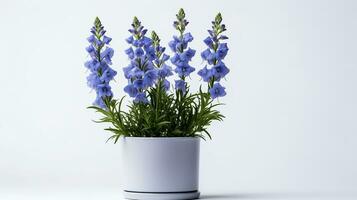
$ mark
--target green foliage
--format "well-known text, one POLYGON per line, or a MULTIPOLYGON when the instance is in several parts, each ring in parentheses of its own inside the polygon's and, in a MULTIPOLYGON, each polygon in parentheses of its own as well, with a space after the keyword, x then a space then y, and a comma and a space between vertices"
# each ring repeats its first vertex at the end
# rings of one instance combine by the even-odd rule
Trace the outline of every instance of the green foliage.
POLYGON ((195 94, 189 94, 189 90, 183 95, 178 93, 174 94, 167 94, 164 89, 161 81, 156 84, 156 87, 151 88, 148 93, 148 97, 150 100, 150 104, 136 103, 132 103, 127 106, 127 111, 122 110, 124 97, 119 100, 108 98, 103 100, 108 108, 104 109, 94 106, 87 107, 101 114, 103 117, 96 121, 98 123, 108 123, 112 125, 104 130, 112 133, 108 140, 114 140, 115 144, 121 136, 132 137, 200 137, 204 139, 206 137, 212 138, 207 129, 213 121, 222 121, 224 117, 219 111, 215 110, 216 106, 222 105, 218 103, 214 103, 209 94, 201 91, 195 94))

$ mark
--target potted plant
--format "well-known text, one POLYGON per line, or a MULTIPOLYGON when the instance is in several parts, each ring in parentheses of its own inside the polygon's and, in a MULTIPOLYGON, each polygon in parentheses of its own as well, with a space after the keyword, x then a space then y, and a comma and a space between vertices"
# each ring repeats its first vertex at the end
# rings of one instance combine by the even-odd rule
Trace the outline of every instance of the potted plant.
POLYGON ((150 38, 146 36, 147 30, 135 16, 131 26, 130 37, 125 40, 131 46, 125 51, 130 61, 128 65, 122 69, 128 84, 124 86, 124 90, 131 99, 126 108, 122 106, 125 97, 118 99, 114 98, 109 83, 113 80, 117 73, 111 66, 114 51, 109 45, 111 38, 107 36, 101 21, 96 18, 88 40, 90 44, 86 49, 91 58, 84 64, 90 72, 87 78, 89 87, 96 91, 97 96, 91 108, 100 113, 103 117, 95 122, 112 124, 106 130, 112 133, 108 140, 119 141, 122 148, 124 197, 131 199, 193 199, 199 197, 198 185, 199 175, 199 149, 200 139, 211 138, 208 128, 213 121, 220 121, 225 117, 216 108, 220 103, 215 99, 226 95, 225 88, 219 83, 229 72, 223 61, 228 51, 227 43, 222 42, 228 37, 222 34, 226 29, 220 13, 216 15, 208 36, 203 42, 208 46, 200 55, 205 62, 205 66, 197 72, 204 83, 197 92, 190 92, 187 78, 196 70, 189 64, 196 54, 196 51, 188 47, 193 38, 186 30, 188 22, 185 18, 184 10, 180 9, 173 24, 178 33, 168 45, 172 51, 171 55, 167 54, 166 48, 161 45, 159 36, 153 31, 150 38), (175 80, 172 86, 169 80, 175 73, 175 80))

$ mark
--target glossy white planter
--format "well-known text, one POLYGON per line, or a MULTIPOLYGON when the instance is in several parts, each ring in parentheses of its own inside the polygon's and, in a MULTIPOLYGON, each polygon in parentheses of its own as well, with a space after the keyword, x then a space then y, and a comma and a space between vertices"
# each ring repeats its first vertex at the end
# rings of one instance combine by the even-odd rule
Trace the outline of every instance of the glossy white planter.
POLYGON ((182 199, 194 199, 199 197, 199 193, 198 189, 199 183, 199 157, 200 139, 191 137, 143 138, 145 137, 126 137, 121 140, 123 164, 123 178, 124 197, 128 199, 153 199, 157 200, 164 199, 166 200, 173 199, 177 200, 182 199))

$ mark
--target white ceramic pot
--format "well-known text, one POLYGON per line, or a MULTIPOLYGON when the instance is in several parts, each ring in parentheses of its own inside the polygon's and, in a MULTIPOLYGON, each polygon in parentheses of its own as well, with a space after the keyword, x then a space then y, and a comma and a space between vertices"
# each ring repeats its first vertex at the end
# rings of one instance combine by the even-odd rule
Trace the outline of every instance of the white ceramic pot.
POLYGON ((153 199, 158 200, 163 199, 167 200, 172 199, 178 200, 181 199, 194 199, 199 197, 199 193, 198 189, 199 183, 199 159, 200 139, 192 137, 159 137, 155 138, 139 137, 126 137, 121 140, 123 164, 123 178, 124 197, 128 199, 153 199))

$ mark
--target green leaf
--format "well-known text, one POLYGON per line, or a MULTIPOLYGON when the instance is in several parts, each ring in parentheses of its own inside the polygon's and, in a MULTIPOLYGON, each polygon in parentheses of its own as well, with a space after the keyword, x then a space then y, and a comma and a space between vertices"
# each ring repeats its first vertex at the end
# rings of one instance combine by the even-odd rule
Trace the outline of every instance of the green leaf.
POLYGON ((106 141, 106 143, 110 140, 115 138, 116 136, 117 135, 113 135, 109 137, 106 141))
POLYGON ((120 135, 116 135, 114 143, 115 145, 120 137, 120 135))

